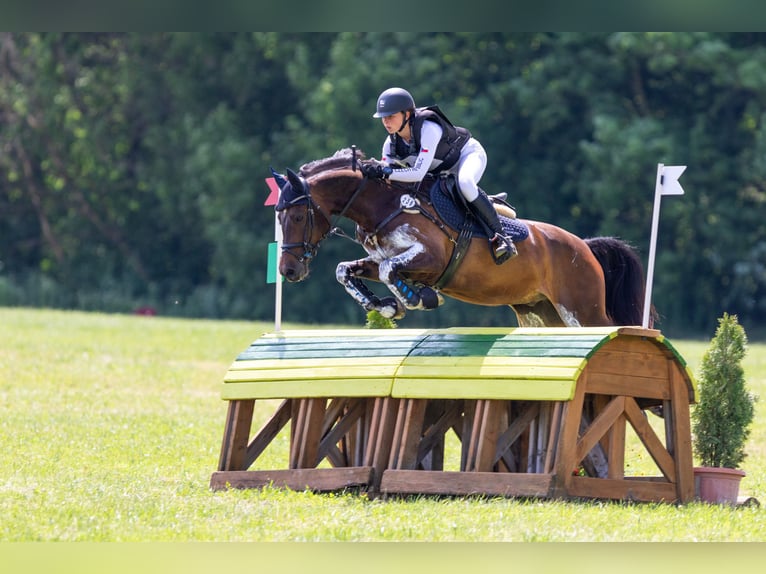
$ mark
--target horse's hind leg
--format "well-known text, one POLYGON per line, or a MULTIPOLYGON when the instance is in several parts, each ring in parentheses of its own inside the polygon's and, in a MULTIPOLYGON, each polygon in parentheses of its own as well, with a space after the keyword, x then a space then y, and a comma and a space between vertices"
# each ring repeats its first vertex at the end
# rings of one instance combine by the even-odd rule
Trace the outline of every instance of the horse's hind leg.
POLYGON ((554 307, 549 300, 546 299, 532 304, 525 304, 511 305, 516 315, 520 327, 530 327, 534 328, 543 327, 567 327, 576 326, 564 321, 559 313, 554 307))

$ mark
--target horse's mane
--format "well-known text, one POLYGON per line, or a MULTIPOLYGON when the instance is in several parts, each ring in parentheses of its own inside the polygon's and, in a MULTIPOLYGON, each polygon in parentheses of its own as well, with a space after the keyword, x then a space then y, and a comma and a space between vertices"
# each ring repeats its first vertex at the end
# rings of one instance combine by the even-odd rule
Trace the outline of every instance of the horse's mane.
MULTIPOLYGON (((351 148, 344 148, 335 152, 331 157, 320 159, 304 164, 299 170, 299 175, 305 178, 307 178, 319 173, 332 170, 346 169, 351 167, 352 157, 353 153, 351 148)), ((356 152, 357 161, 367 159, 363 151, 357 149, 356 152)))

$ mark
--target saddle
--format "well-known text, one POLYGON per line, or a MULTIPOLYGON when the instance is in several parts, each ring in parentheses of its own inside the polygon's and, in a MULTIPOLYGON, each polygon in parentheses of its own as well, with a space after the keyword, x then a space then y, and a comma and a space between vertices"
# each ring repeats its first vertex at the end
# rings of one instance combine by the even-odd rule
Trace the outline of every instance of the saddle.
MULTIPOLYGON (((486 229, 476 219, 471 212, 458 188, 455 178, 451 176, 438 178, 431 186, 429 194, 432 205, 445 224, 456 231, 470 231, 471 236, 486 238, 488 237, 486 229), (466 221, 470 217, 470 221, 466 221)), ((517 219, 511 219, 501 214, 497 214, 506 234, 515 242, 520 242, 527 238, 529 233, 527 225, 517 219)), ((506 203, 500 199, 490 196, 494 203, 506 203)))

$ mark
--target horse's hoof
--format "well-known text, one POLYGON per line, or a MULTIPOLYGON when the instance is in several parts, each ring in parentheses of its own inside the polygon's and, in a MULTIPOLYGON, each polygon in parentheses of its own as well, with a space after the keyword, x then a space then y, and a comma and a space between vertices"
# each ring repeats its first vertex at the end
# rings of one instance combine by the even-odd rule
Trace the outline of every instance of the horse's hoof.
POLYGON ((385 318, 397 320, 405 316, 406 310, 399 302, 398 300, 393 297, 384 297, 380 302, 379 313, 385 318))
POLYGON ((425 310, 431 310, 436 308, 443 303, 443 299, 441 295, 436 291, 429 287, 425 286, 420 289, 420 296, 422 305, 425 310))

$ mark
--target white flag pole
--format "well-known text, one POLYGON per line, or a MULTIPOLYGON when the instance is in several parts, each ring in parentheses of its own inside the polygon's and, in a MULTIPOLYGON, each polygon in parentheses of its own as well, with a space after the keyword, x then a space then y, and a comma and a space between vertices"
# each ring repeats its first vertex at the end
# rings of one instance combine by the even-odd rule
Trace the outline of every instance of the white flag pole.
POLYGON ((677 181, 687 166, 664 166, 664 164, 658 164, 656 179, 654 204, 649 256, 648 263, 642 326, 648 329, 651 306, 651 300, 654 270, 660 208, 662 195, 683 195, 684 191, 677 181))
POLYGON ((283 240, 281 228, 278 217, 278 213, 275 210, 275 233, 274 237, 276 242, 276 263, 277 267, 276 271, 275 292, 275 332, 281 332, 282 308, 282 286, 283 280, 278 267, 282 244, 283 240))
POLYGON ((662 191, 662 172, 664 165, 660 163, 657 168, 653 214, 647 274, 642 324, 643 328, 648 328, 649 324, 653 278, 656 250, 656 243, 658 231, 659 215, 662 191))

